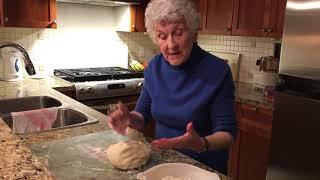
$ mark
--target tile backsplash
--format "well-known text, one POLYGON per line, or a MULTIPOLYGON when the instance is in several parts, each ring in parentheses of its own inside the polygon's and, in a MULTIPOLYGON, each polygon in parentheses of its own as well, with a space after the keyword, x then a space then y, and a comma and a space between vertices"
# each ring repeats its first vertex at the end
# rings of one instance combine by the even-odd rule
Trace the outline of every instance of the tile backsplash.
MULTIPOLYGON (((244 82, 252 83, 252 79, 256 64, 257 59, 263 56, 272 56, 274 52, 274 43, 280 41, 279 39, 258 37, 247 37, 233 36, 211 35, 199 35, 198 40, 198 44, 204 49, 210 51, 227 51, 236 52, 241 54, 240 59, 239 81, 244 82)), ((150 60, 155 54, 159 52, 158 48, 151 40, 146 33, 138 33, 118 32, 120 39, 128 45, 129 51, 129 59, 134 59, 142 62, 150 60)))
MULTIPOLYGON (((115 9, 111 7, 92 6, 80 4, 58 3, 57 9, 58 13, 58 29, 22 28, 14 28, 0 27, 0 42, 14 42, 23 46, 27 51, 33 63, 40 74, 42 73, 47 75, 52 74, 53 69, 64 68, 81 68, 85 67, 114 66, 127 67, 128 63, 128 48, 120 39, 115 30, 117 24, 114 18, 115 9)), ((1 67, 2 62, 0 58, 1 67)))
MULTIPOLYGON (((115 9, 111 7, 81 5, 58 3, 58 29, 12 28, 0 27, 0 42, 14 42, 23 46, 29 54, 38 72, 48 75, 52 74, 53 69, 62 68, 75 68, 105 66, 115 66, 128 67, 128 60, 136 60, 140 62, 149 61, 159 50, 157 46, 153 43, 146 33, 117 32, 116 30, 119 25, 114 17, 115 9)), ((198 40, 198 44, 207 51, 230 51, 240 53, 240 64, 239 81, 251 83, 255 67, 256 60, 261 57, 273 55, 274 47, 274 43, 280 41, 279 39, 269 38, 232 36, 210 35, 199 35, 198 40)), ((2 62, 0 59, 0 67, 2 67, 2 62)))

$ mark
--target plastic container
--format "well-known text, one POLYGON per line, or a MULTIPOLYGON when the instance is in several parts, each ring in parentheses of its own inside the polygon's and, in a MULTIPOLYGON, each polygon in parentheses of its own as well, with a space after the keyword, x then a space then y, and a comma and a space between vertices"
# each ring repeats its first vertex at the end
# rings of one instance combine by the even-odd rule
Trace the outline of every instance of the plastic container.
POLYGON ((186 179, 189 180, 220 180, 219 176, 215 173, 205 170, 189 164, 181 163, 165 163, 153 167, 144 172, 137 174, 137 178, 140 180, 160 180, 164 178, 172 177, 176 178, 180 178, 184 180, 186 179))

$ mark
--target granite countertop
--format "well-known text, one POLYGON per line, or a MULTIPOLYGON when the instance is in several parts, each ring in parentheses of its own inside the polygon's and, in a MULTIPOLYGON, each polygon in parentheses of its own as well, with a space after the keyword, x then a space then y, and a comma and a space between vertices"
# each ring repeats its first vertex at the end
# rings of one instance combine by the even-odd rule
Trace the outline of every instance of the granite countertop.
POLYGON ((254 91, 254 88, 252 84, 248 83, 239 82, 236 86, 236 101, 239 102, 248 104, 263 108, 268 109, 272 109, 273 111, 274 104, 275 103, 271 100, 265 98, 261 92, 258 92, 254 91))
MULTIPOLYGON (((94 124, 66 129, 62 129, 38 133, 32 133, 21 135, 13 134, 10 128, 0 119, 0 179, 54 179, 51 173, 39 159, 33 155, 28 147, 33 144, 56 140, 97 132, 101 132, 109 129, 106 122, 107 116, 88 107, 72 99, 53 89, 54 88, 72 88, 72 84, 57 78, 51 77, 43 79, 26 79, 21 82, 6 82, 0 81, 0 99, 31 96, 50 96, 59 100, 63 103, 84 113, 98 120, 100 122, 94 124)), ((175 151, 170 150, 166 151, 161 151, 158 155, 168 162, 183 162, 195 165, 201 168, 216 172, 222 180, 226 180, 231 179, 226 176, 203 165, 175 151)), ((134 174, 126 173, 129 177, 126 179, 135 179, 134 174)), ((108 179, 117 179, 117 175, 113 177, 108 174, 108 179)))

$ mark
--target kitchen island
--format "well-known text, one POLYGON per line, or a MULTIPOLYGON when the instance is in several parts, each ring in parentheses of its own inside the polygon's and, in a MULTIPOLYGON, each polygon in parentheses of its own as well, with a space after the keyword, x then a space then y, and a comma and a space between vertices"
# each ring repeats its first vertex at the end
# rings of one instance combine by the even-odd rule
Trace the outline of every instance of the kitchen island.
MULTIPOLYGON (((28 147, 34 144, 42 143, 55 140, 59 140, 72 137, 110 130, 107 125, 106 120, 107 116, 88 107, 76 101, 53 89, 58 87, 63 88, 71 88, 72 84, 53 77, 38 80, 34 79, 26 79, 21 82, 6 82, 0 81, 0 98, 11 98, 31 96, 51 96, 72 107, 98 120, 98 123, 77 127, 50 131, 37 133, 32 133, 21 135, 13 134, 10 128, 0 119, 0 179, 54 179, 52 174, 42 161, 32 154, 31 150, 28 147)), ((226 180, 230 178, 208 167, 173 150, 165 150, 163 151, 155 152, 159 158, 166 162, 178 162, 191 164, 218 174, 221 180, 226 180)), ((137 173, 139 173, 139 169, 127 171, 120 171, 116 169, 113 169, 110 174, 106 174, 106 179, 135 179, 137 173)))

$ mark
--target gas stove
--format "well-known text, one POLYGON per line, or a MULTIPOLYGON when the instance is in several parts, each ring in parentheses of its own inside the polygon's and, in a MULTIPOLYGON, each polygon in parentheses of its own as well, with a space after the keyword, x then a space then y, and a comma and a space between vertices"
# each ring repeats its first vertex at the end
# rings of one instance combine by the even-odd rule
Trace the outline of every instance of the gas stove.
POLYGON ((80 82, 95 81, 116 80, 128 79, 137 78, 143 78, 143 72, 139 71, 135 71, 119 67, 101 67, 97 68, 88 68, 68 69, 58 69, 54 70, 54 75, 66 80, 70 82, 80 82))
POLYGON ((76 91, 76 99, 79 100, 93 99, 110 97, 121 96, 135 95, 141 92, 144 80, 143 76, 143 72, 139 72, 119 67, 100 67, 98 68, 89 68, 67 69, 58 69, 54 70, 54 75, 67 81, 74 83, 76 91))

